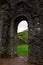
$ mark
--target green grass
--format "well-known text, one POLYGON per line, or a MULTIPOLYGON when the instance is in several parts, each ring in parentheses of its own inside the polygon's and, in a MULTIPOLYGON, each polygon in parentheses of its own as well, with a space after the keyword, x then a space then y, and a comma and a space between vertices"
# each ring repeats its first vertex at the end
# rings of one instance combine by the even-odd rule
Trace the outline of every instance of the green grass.
MULTIPOLYGON (((28 56, 28 52, 29 52, 28 48, 28 44, 21 44, 23 45, 18 45, 17 48, 17 52, 18 56, 28 56)), ((22 32, 18 33, 18 38, 26 42, 27 40, 28 42, 28 37, 29 33, 27 29, 22 32)))
POLYGON ((28 56, 28 45, 26 44, 22 44, 24 45, 18 45, 17 48, 17 52, 18 56, 28 56))

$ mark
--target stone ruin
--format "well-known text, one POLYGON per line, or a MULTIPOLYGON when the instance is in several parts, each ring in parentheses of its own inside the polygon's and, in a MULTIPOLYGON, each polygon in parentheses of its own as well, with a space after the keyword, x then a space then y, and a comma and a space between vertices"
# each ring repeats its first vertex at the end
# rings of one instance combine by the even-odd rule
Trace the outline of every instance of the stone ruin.
POLYGON ((16 50, 16 46, 18 42, 19 44, 17 34, 17 27, 20 22, 20 21, 25 20, 26 20, 28 24, 28 28, 30 35, 31 36, 27 39, 31 41, 29 42, 28 43, 29 47, 30 45, 29 52, 30 53, 28 57, 28 62, 32 64, 35 63, 33 64, 39 65, 43 65, 43 0, 0 0, 0 57, 4 58, 5 57, 13 57, 11 58, 15 57, 16 50))

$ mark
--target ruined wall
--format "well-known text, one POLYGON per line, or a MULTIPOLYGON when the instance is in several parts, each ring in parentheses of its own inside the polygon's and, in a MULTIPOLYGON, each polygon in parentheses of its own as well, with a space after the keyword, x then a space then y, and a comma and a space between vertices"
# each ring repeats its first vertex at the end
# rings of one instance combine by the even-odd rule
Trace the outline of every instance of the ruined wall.
POLYGON ((16 46, 18 41, 17 36, 16 32, 17 34, 17 27, 21 20, 27 20, 28 24, 28 26, 30 33, 29 31, 30 35, 30 39, 29 37, 30 42, 28 42, 30 47, 30 51, 29 60, 28 59, 29 63, 35 64, 38 65, 36 64, 43 65, 43 0, 3 0, 5 1, 1 0, 0 1, 0 56, 6 56, 4 55, 8 56, 9 54, 10 57, 14 57, 14 56, 16 52, 16 46))

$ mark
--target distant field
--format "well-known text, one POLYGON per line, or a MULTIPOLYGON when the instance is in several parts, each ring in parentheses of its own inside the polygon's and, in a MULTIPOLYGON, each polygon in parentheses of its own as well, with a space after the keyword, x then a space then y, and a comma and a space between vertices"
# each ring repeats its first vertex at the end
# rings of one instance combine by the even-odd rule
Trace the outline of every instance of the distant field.
POLYGON ((26 42, 28 41, 28 30, 24 30, 23 32, 18 33, 18 37, 22 40, 26 42))
POLYGON ((17 52, 18 56, 28 56, 28 51, 29 51, 28 49, 28 45, 26 44, 22 44, 24 45, 18 45, 17 48, 17 52))

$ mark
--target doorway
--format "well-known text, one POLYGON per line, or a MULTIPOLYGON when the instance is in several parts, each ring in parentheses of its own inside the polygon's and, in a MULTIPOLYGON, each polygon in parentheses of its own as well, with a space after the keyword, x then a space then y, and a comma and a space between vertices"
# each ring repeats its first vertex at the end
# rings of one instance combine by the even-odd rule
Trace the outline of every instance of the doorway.
POLYGON ((17 52, 18 56, 23 56, 27 57, 28 55, 28 32, 29 34, 28 29, 28 24, 26 20, 22 20, 22 22, 21 20, 17 27, 17 36, 19 40, 19 43, 17 45, 17 52))

